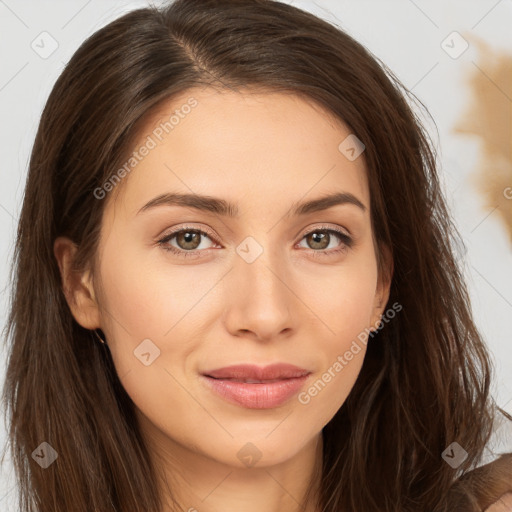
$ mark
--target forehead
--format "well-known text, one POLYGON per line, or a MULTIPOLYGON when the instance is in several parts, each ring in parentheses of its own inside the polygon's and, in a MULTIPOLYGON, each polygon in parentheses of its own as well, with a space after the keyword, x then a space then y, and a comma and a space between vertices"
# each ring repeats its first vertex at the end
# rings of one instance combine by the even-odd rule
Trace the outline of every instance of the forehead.
POLYGON ((204 194, 225 198, 234 203, 246 201, 251 208, 275 208, 335 191, 347 191, 357 196, 370 208, 364 154, 354 160, 349 160, 339 146, 352 134, 343 122, 314 102, 295 94, 264 92, 252 89, 242 92, 227 90, 220 91, 205 87, 191 89, 163 102, 141 123, 132 151, 139 152, 145 145, 148 149, 136 163, 117 191, 131 212, 145 200, 167 191, 204 194))

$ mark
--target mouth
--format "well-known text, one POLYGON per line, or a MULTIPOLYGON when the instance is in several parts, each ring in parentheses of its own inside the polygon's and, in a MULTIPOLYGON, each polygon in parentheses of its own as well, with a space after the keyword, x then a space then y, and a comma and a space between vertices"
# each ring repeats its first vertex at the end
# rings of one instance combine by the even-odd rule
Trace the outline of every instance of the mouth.
POLYGON ((204 383, 219 396, 229 402, 250 409, 267 409, 277 407, 286 403, 301 389, 311 372, 293 365, 279 363, 263 367, 251 365, 240 365, 227 367, 205 372, 201 376, 204 383))

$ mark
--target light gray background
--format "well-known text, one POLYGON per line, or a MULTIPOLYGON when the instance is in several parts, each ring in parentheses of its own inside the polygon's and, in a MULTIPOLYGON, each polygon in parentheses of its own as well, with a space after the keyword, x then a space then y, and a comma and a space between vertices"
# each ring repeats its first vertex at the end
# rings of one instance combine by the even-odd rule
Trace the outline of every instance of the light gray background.
MULTIPOLYGON (((438 127, 439 138, 430 120, 426 122, 439 150, 441 172, 450 206, 468 250, 464 266, 471 294, 476 322, 487 341, 496 365, 496 378, 493 387, 497 403, 512 413, 512 347, 510 329, 512 314, 512 248, 504 228, 491 208, 485 208, 483 199, 469 183, 470 175, 475 173, 481 146, 477 138, 452 132, 453 128, 471 99, 467 80, 478 64, 485 72, 485 62, 481 63, 476 49, 473 45, 457 59, 452 58, 441 48, 441 42, 453 31, 471 34, 487 42, 492 48, 505 50, 512 56, 512 0, 385 0, 342 0, 292 1, 287 2, 310 11, 340 26, 383 60, 406 86, 414 92, 430 111, 438 127)), ((52 86, 68 60, 83 40, 97 29, 124 13, 148 3, 143 1, 83 0, 0 0, 0 107, 1 111, 0 138, 2 160, 0 167, 0 327, 4 327, 7 313, 9 266, 30 151, 41 111, 52 86), (58 43, 58 49, 44 60, 30 46, 46 30, 58 43)), ((14 483, 12 469, 7 463, 0 474, 0 509, 13 511, 14 483)), ((5 374, 5 353, 2 346, 0 357, 0 377, 5 374)), ((0 442, 4 442, 5 432, 2 424, 0 442)))

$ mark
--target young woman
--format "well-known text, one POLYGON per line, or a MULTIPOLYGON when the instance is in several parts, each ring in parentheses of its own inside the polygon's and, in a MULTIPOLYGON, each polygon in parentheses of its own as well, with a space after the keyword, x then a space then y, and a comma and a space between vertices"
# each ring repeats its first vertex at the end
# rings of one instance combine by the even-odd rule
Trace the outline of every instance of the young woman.
POLYGON ((268 0, 178 0, 166 7, 134 10, 98 31, 77 50, 54 86, 43 113, 33 149, 16 246, 12 305, 8 333, 10 351, 3 398, 9 414, 11 448, 19 485, 20 510, 44 512, 299 511, 320 512, 476 511, 505 506, 512 488, 510 454, 482 467, 482 456, 500 412, 490 396, 491 368, 488 353, 472 318, 468 294, 454 256, 454 244, 460 242, 441 193, 432 144, 406 101, 407 91, 366 49, 336 27, 292 6, 268 0))

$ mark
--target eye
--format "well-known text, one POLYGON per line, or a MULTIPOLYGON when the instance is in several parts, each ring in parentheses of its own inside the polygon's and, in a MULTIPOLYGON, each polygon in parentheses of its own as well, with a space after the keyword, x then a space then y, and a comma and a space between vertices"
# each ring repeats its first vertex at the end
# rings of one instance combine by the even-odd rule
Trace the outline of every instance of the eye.
MULTIPOLYGON (((180 257, 200 257, 213 246, 201 247, 204 238, 211 240, 214 238, 213 234, 206 230, 184 226, 167 234, 157 242, 163 249, 172 253, 180 257)), ((314 256, 333 256, 349 250, 353 245, 353 239, 348 235, 339 229, 325 226, 321 226, 304 234, 301 242, 305 241, 308 245, 314 256), (335 247, 329 248, 333 242, 335 247)))
POLYGON ((212 235, 208 232, 195 228, 183 227, 164 236, 162 239, 158 240, 158 244, 164 249, 180 256, 186 257, 191 256, 200 256, 198 255, 211 247, 201 247, 203 237, 211 240, 212 235), (175 246, 171 241, 175 241, 175 246))
POLYGON ((306 242, 313 251, 315 256, 328 256, 348 251, 353 245, 353 239, 345 233, 340 230, 323 226, 307 232, 304 236, 302 240, 306 242), (330 244, 334 242, 334 249, 330 244), (331 246, 331 250, 327 250, 330 246, 331 246), (338 244, 336 244, 336 239, 338 240, 338 244))

